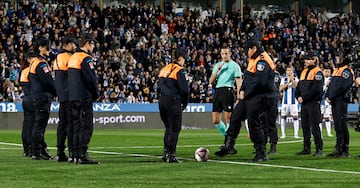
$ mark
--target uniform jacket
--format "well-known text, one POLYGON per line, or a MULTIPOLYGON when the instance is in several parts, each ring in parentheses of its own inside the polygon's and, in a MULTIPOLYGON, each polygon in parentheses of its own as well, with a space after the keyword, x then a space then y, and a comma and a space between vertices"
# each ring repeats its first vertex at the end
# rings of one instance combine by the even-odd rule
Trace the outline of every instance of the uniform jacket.
POLYGON ((30 96, 31 94, 31 86, 29 78, 29 75, 30 67, 26 67, 26 68, 22 70, 20 77, 20 85, 22 86, 23 90, 25 96, 30 96))
POLYGON ((51 68, 43 57, 39 56, 39 57, 33 59, 31 63, 30 64, 29 76, 29 80, 31 84, 31 93, 33 98, 36 99, 47 98, 51 98, 56 96, 56 91, 53 78, 52 77, 51 72, 51 68))
POLYGON ((276 98, 278 91, 275 86, 274 80, 275 76, 275 65, 270 56, 265 52, 261 51, 257 51, 249 60, 248 66, 244 74, 244 78, 241 90, 245 91, 245 99, 251 98, 255 96, 262 96, 268 98, 276 98))
POLYGON ((323 93, 323 91, 324 77, 321 70, 316 66, 312 65, 304 69, 301 74, 295 93, 296 98, 301 97, 302 97, 303 101, 303 104, 312 101, 319 101, 320 103, 323 93))
POLYGON ((78 49, 70 58, 68 62, 68 72, 69 100, 72 101, 83 99, 91 99, 96 100, 99 96, 99 92, 97 86, 97 81, 95 73, 94 63, 92 58, 89 54, 82 50, 78 49))
POLYGON ((55 85, 58 97, 60 102, 69 101, 69 96, 68 77, 68 61, 70 58, 72 54, 70 52, 63 50, 61 51, 60 51, 55 60, 53 63, 53 69, 55 73, 55 85))
POLYGON ((335 69, 332 76, 331 81, 328 88, 326 95, 330 100, 341 100, 345 99, 345 95, 347 91, 351 88, 353 81, 353 74, 351 69, 346 65, 335 69))
POLYGON ((180 100, 183 106, 185 109, 188 103, 189 92, 188 83, 185 76, 186 76, 186 70, 177 64, 173 63, 171 63, 162 68, 159 74, 159 83, 158 85, 161 95, 165 95, 167 96, 174 97, 180 100))

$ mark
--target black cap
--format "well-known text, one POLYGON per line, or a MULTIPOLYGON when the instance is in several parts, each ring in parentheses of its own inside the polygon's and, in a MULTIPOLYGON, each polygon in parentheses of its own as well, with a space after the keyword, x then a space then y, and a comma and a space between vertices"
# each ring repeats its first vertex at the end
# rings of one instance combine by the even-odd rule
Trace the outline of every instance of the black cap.
POLYGON ((92 41, 97 42, 97 41, 91 33, 84 33, 83 35, 83 39, 85 39, 87 41, 92 41))
POLYGON ((175 54, 175 58, 178 59, 179 57, 183 57, 185 60, 187 58, 187 54, 182 50, 176 50, 175 54))
POLYGON ((32 51, 28 51, 25 55, 25 58, 28 58, 37 57, 37 54, 32 51))
POLYGON ((50 45, 49 40, 48 40, 44 38, 39 38, 41 39, 37 39, 35 44, 39 47, 45 47, 43 46, 48 47, 50 48, 50 45))
POLYGON ((81 47, 85 45, 87 42, 92 41, 97 42, 97 41, 91 33, 83 33, 81 39, 80 37, 79 43, 81 47))
POLYGON ((245 51, 249 51, 247 50, 255 46, 258 48, 260 48, 260 44, 259 41, 255 40, 249 40, 248 42, 247 40, 245 47, 245 51))
POLYGON ((74 43, 77 44, 77 39, 76 41, 75 37, 68 35, 69 36, 65 36, 62 41, 63 45, 64 44, 74 43))

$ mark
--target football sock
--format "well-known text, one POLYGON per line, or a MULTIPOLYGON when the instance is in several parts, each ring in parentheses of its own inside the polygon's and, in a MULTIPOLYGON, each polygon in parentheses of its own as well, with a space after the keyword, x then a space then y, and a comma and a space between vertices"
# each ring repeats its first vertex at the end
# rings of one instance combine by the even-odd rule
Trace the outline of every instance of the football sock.
POLYGON ((215 125, 215 126, 222 135, 225 136, 226 134, 226 126, 221 120, 219 123, 215 125))
POLYGON ((285 118, 281 118, 281 123, 280 121, 281 126, 281 130, 282 136, 283 136, 287 135, 285 133, 285 118))
POLYGON ((294 118, 293 120, 294 132, 294 136, 298 136, 299 128, 299 122, 297 118, 294 118))
POLYGON ((327 121, 326 119, 325 124, 328 136, 329 135, 331 135, 331 123, 328 119, 327 121))

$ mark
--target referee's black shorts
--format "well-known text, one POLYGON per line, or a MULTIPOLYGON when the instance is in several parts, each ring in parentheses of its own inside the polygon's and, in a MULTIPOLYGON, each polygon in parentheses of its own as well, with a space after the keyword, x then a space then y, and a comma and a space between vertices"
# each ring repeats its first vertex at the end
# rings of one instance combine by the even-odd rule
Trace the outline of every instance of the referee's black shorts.
POLYGON ((234 101, 234 97, 233 88, 231 87, 223 87, 219 88, 216 88, 214 96, 213 108, 212 111, 215 112, 223 112, 221 111, 231 112, 233 111, 234 101))

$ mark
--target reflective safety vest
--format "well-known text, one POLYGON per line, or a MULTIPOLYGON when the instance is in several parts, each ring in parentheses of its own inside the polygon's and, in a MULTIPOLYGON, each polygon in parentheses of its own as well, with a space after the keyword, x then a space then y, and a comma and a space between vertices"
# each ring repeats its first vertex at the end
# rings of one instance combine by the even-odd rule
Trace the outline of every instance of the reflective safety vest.
POLYGON ((70 53, 64 52, 65 53, 60 53, 57 57, 53 64, 53 68, 54 72, 56 70, 67 71, 68 69, 68 60, 70 59, 71 55, 70 53))
POLYGON ((302 72, 300 78, 300 80, 315 80, 315 75, 320 71, 322 70, 318 67, 315 67, 309 71, 308 68, 305 68, 302 72))
POLYGON ((38 58, 33 58, 35 59, 31 62, 30 67, 30 71, 28 71, 32 74, 36 74, 36 67, 40 64, 38 63, 45 62, 47 64, 47 65, 48 66, 43 68, 44 72, 51 71, 50 67, 46 61, 47 60, 45 60, 38 58))
POLYGON ((29 75, 30 67, 26 67, 26 68, 22 70, 20 78, 20 82, 27 83, 31 82, 30 81, 28 77, 29 75))
MULTIPOLYGON (((335 76, 340 77, 342 76, 345 69, 349 68, 348 65, 346 65, 344 66, 339 68, 335 68, 335 69, 332 76, 335 77, 335 76)), ((352 73, 354 79, 354 73, 352 69, 350 69, 351 74, 352 73)))
POLYGON ((257 62, 259 61, 263 61, 268 62, 266 63, 270 66, 271 70, 275 70, 276 66, 275 64, 269 55, 265 52, 262 53, 255 59, 250 58, 249 61, 248 68, 247 66, 247 71, 251 72, 252 73, 256 73, 257 71, 257 62))
POLYGON ((178 79, 177 73, 183 69, 184 68, 179 65, 174 63, 172 63, 167 65, 163 68, 162 68, 159 74, 159 78, 170 78, 175 80, 179 80, 178 79))
MULTIPOLYGON (((71 56, 71 57, 68 62, 68 68, 78 69, 79 70, 81 69, 81 65, 84 59, 90 55, 84 52, 77 52, 75 53, 71 56)), ((93 63, 91 63, 90 68, 92 68, 93 70, 94 66, 93 63)))

